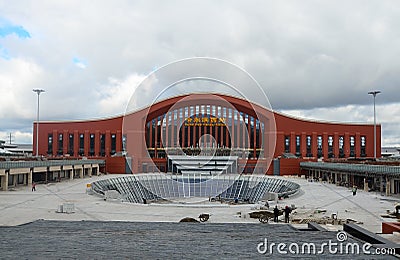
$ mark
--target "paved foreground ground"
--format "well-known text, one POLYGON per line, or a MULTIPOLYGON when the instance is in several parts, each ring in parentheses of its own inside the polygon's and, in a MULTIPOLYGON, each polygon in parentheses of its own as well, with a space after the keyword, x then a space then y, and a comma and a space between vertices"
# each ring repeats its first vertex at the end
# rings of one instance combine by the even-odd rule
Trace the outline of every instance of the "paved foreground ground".
POLYGON ((369 255, 374 252, 373 248, 368 249, 368 255, 361 248, 363 243, 350 237, 344 243, 341 251, 335 232, 307 231, 299 231, 288 225, 274 225, 231 223, 182 223, 160 222, 130 222, 70 221, 48 221, 42 220, 20 226, 6 227, 0 227, 0 235, 6 239, 0 240, 0 257, 8 259, 148 259, 264 259, 269 256, 275 259, 299 258, 304 259, 331 259, 339 257, 343 259, 396 259, 388 255, 369 255), (360 251, 346 251, 346 243, 359 244, 360 251), (279 250, 286 253, 280 253, 274 244, 283 243, 287 246, 279 250), (329 243, 329 240, 337 244, 332 247, 321 247, 322 243, 329 243), (289 252, 290 243, 294 245, 289 252), (309 245, 315 245, 315 249, 309 245))
MULTIPOLYGON (((164 222, 176 222, 185 217, 192 217, 196 218, 202 213, 211 213, 210 223, 258 223, 257 219, 250 219, 247 214, 255 209, 256 205, 229 205, 218 203, 210 203, 206 202, 198 204, 135 204, 104 201, 102 197, 86 194, 86 184, 103 178, 118 177, 107 175, 102 176, 82 179, 68 180, 58 183, 37 185, 35 193, 31 191, 31 187, 22 187, 15 190, 0 193, 0 226, 13 226, 41 219, 52 220, 68 220, 72 221, 81 220, 108 221, 164 222), (58 206, 66 202, 72 202, 75 206, 75 212, 71 214, 56 213, 58 206)), ((345 219, 349 218, 362 223, 361 226, 375 233, 381 233, 381 221, 391 221, 380 216, 388 210, 393 211, 396 199, 378 194, 359 191, 355 197, 348 188, 317 182, 312 182, 299 178, 288 178, 298 183, 303 187, 300 193, 288 199, 278 201, 278 207, 294 204, 297 208, 291 218, 319 218, 336 213, 338 218, 345 219), (315 213, 322 210, 324 213, 315 213)), ((340 229, 341 226, 325 226, 331 230, 340 229)), ((274 202, 269 204, 274 207, 274 202)))

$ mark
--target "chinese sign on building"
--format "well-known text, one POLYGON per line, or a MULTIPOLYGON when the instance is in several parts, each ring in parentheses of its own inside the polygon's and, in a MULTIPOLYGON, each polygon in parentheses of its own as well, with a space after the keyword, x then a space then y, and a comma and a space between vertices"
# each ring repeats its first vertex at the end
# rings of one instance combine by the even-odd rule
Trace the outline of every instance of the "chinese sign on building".
POLYGON ((211 117, 190 117, 185 119, 185 126, 226 126, 226 120, 225 118, 211 117))

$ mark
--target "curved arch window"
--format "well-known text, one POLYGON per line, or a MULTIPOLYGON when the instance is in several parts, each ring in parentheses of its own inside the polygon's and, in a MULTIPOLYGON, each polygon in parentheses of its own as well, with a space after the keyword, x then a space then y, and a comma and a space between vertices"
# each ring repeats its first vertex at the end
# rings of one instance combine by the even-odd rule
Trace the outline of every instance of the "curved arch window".
POLYGON ((162 115, 147 120, 145 128, 145 134, 146 142, 150 156, 158 158, 166 148, 179 152, 176 148, 181 147, 185 153, 192 154, 196 154, 195 150, 200 146, 207 150, 211 148, 216 150, 216 155, 229 155, 230 153, 225 149, 233 149, 233 154, 242 156, 244 158, 257 158, 261 153, 263 149, 263 141, 264 123, 254 116, 232 108, 210 104, 200 104, 181 107, 162 115), (206 134, 205 138, 200 138, 206 134))

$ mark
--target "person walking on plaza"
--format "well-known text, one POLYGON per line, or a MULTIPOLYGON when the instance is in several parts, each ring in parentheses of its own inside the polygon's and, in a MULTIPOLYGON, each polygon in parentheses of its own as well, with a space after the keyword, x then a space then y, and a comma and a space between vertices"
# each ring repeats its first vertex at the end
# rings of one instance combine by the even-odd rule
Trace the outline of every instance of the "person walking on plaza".
POLYGON ((355 196, 357 191, 357 186, 353 186, 352 193, 353 191, 353 196, 355 196))
POLYGON ((32 184, 32 192, 35 191, 36 191, 36 184, 34 181, 32 184))
POLYGON ((277 206, 278 205, 276 205, 273 211, 274 215, 274 222, 278 222, 279 210, 277 206))
POLYGON ((289 223, 289 216, 291 212, 291 207, 290 209, 287 205, 284 210, 285 216, 285 223, 289 223))

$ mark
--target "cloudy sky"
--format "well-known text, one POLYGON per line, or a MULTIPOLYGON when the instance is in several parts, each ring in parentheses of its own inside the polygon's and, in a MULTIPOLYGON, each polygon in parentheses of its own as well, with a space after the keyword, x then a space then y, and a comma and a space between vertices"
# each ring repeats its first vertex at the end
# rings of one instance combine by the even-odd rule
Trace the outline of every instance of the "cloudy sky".
POLYGON ((248 71, 260 84, 266 93, 274 110, 305 118, 332 121, 373 123, 373 98, 366 93, 377 88, 383 92, 377 96, 377 122, 382 124, 382 140, 384 146, 400 146, 400 1, 360 1, 206 1, 119 1, 58 0, 16 1, 0 0, 0 139, 4 139, 11 132, 16 143, 32 143, 32 124, 36 117, 37 96, 31 89, 42 88, 47 91, 40 96, 41 120, 88 119, 122 114, 136 86, 150 73, 161 66, 179 59, 202 56, 219 58, 234 63, 248 71))

